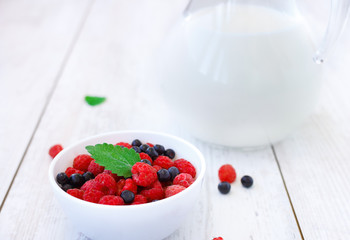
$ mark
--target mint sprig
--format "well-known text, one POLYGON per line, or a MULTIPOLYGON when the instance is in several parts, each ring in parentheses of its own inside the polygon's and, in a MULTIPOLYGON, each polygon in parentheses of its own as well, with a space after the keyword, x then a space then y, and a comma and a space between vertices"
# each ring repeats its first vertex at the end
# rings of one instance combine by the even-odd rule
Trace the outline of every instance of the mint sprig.
POLYGON ((95 106, 100 104, 104 102, 106 99, 105 97, 89 96, 85 96, 85 101, 91 106, 95 106))
POLYGON ((123 176, 126 178, 132 176, 131 169, 133 165, 141 160, 139 154, 133 149, 129 149, 125 147, 123 148, 117 145, 115 146, 111 144, 104 143, 102 144, 97 144, 94 146, 86 146, 86 150, 90 153, 92 158, 95 159, 95 162, 102 166, 104 166, 106 170, 110 170, 113 173, 119 176, 123 176))

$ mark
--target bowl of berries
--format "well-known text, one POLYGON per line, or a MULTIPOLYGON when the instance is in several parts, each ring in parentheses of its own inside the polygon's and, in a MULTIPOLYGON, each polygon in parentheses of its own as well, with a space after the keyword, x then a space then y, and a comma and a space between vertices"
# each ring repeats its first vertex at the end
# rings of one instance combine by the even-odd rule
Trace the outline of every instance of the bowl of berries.
POLYGON ((196 147, 182 139, 168 134, 144 131, 119 131, 94 136, 83 140, 61 151, 53 160, 49 169, 49 182, 57 199, 71 223, 81 232, 91 239, 160 240, 170 235, 182 224, 193 208, 199 198, 206 167, 204 157, 196 147))

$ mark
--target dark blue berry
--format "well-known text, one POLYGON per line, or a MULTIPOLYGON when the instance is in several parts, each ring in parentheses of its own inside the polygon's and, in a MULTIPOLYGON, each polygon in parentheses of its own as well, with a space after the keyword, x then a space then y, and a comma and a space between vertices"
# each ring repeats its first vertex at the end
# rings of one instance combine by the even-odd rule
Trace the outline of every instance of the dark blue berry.
POLYGON ((146 152, 149 147, 147 144, 143 144, 139 147, 142 152, 146 152))
POLYGON ((175 156, 175 151, 171 149, 167 149, 166 151, 165 149, 164 155, 170 158, 171 159, 173 159, 175 156))
POLYGON ((150 161, 146 159, 142 159, 141 162, 148 164, 152 166, 151 162, 150 161))
POLYGON ((171 176, 168 170, 166 169, 161 169, 157 172, 158 180, 161 182, 166 182, 170 180, 171 180, 171 176))
POLYGON ((131 145, 134 146, 140 147, 142 144, 140 140, 138 139, 134 139, 136 140, 133 140, 131 145))
POLYGON ((94 177, 93 173, 92 173, 88 171, 83 174, 83 175, 85 182, 90 180, 94 178, 94 177))
POLYGON ((253 178, 247 175, 246 175, 241 178, 241 182, 244 187, 249 188, 253 185, 253 178))
POLYGON ((141 153, 141 149, 137 146, 133 146, 132 149, 134 149, 136 153, 141 153))
POLYGON ((149 147, 146 151, 146 152, 153 160, 157 158, 158 157, 158 153, 157 152, 153 147, 149 147))
POLYGON ((171 180, 172 180, 180 173, 177 167, 170 167, 168 170, 171 176, 171 180))
POLYGON ((125 203, 132 203, 134 201, 134 197, 135 197, 134 193, 128 190, 124 190, 121 194, 120 196, 122 197, 125 203))
POLYGON ((80 188, 85 182, 85 178, 81 174, 75 173, 74 175, 73 173, 69 179, 69 182, 72 186, 76 188, 80 188))
POLYGON ((64 184, 62 187, 62 188, 65 192, 70 189, 71 189, 75 188, 70 184, 64 184))
POLYGON ((67 175, 65 174, 67 173, 62 172, 60 173, 58 173, 56 177, 56 181, 60 184, 63 185, 67 183, 68 183, 69 179, 67 175))
POLYGON ((219 191, 223 194, 226 194, 230 192, 231 187, 230 183, 226 182, 220 182, 218 186, 219 191))
POLYGON ((157 144, 154 146, 155 151, 156 150, 158 154, 158 155, 162 155, 165 151, 165 150, 164 146, 157 144))

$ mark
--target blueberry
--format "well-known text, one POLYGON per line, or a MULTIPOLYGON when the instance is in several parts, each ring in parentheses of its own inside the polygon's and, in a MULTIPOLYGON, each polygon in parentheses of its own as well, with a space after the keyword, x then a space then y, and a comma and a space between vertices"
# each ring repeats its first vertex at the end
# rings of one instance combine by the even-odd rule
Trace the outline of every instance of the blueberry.
POLYGON ((133 146, 132 149, 134 149, 136 153, 141 153, 141 149, 137 146, 133 146))
POLYGON ((142 152, 146 152, 149 147, 147 144, 143 144, 139 147, 142 152))
POLYGON ((125 191, 122 191, 121 195, 120 195, 123 199, 125 203, 132 203, 134 201, 134 197, 135 197, 134 193, 128 190, 123 190, 125 191))
POLYGON ((171 180, 171 176, 168 170, 166 169, 161 169, 157 172, 158 180, 161 182, 166 182, 170 180, 171 180))
POLYGON ((180 173, 177 167, 170 167, 168 170, 171 176, 171 180, 172 180, 180 173))
POLYGON ((131 145, 134 146, 140 147, 142 144, 140 140, 138 139, 134 139, 136 140, 133 140, 131 145))
POLYGON ((164 146, 157 144, 154 146, 154 148, 160 156, 161 155, 165 152, 165 150, 164 146))
POLYGON ((249 188, 253 185, 253 178, 247 175, 246 175, 241 178, 241 182, 244 187, 249 188))
POLYGON ((71 189, 75 188, 71 185, 69 184, 64 184, 62 187, 62 188, 65 192, 70 189, 71 189))
POLYGON ((175 151, 172 149, 168 149, 164 151, 166 152, 163 154, 171 159, 173 159, 175 156, 175 151))
POLYGON ((223 194, 226 194, 230 192, 231 187, 230 183, 226 182, 220 182, 218 186, 219 191, 223 194))
POLYGON ((85 182, 85 178, 81 174, 75 173, 74 175, 73 173, 69 179, 69 182, 72 186, 76 188, 80 188, 85 182))
POLYGON ((158 157, 158 153, 157 152, 153 147, 149 147, 146 151, 146 152, 153 160, 157 158, 158 157))
POLYGON ((64 184, 68 183, 69 179, 67 175, 65 174, 67 173, 62 172, 60 173, 58 173, 56 177, 56 181, 60 184, 64 185, 64 184))
POLYGON ((141 162, 148 164, 152 166, 151 162, 150 161, 146 159, 142 159, 141 162))
POLYGON ((83 174, 84 180, 85 182, 90 180, 94 178, 94 177, 93 173, 92 173, 88 171, 83 174))

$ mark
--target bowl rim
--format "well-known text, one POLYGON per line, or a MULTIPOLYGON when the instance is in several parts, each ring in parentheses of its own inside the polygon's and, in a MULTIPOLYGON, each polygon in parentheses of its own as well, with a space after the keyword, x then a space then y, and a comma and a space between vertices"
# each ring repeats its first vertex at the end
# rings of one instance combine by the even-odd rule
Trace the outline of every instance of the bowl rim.
POLYGON ((81 204, 83 206, 104 209, 118 209, 122 211, 130 209, 147 208, 152 208, 163 204, 167 204, 172 201, 176 201, 179 197, 180 198, 186 193, 190 191, 194 188, 199 184, 202 184, 206 170, 206 163, 203 154, 191 143, 179 137, 166 133, 153 131, 141 130, 125 130, 121 131, 115 131, 107 132, 91 136, 78 141, 64 149, 58 154, 55 157, 50 164, 48 175, 50 184, 55 192, 65 198, 77 204, 81 204), (155 135, 164 137, 172 139, 183 143, 187 145, 198 155, 199 159, 199 165, 201 169, 195 180, 191 185, 181 192, 168 198, 165 198, 154 202, 150 202, 146 204, 128 205, 107 205, 94 203, 82 200, 72 196, 63 191, 56 182, 54 173, 54 169, 56 165, 64 154, 84 142, 92 140, 96 138, 119 134, 133 134, 144 134, 155 135))

